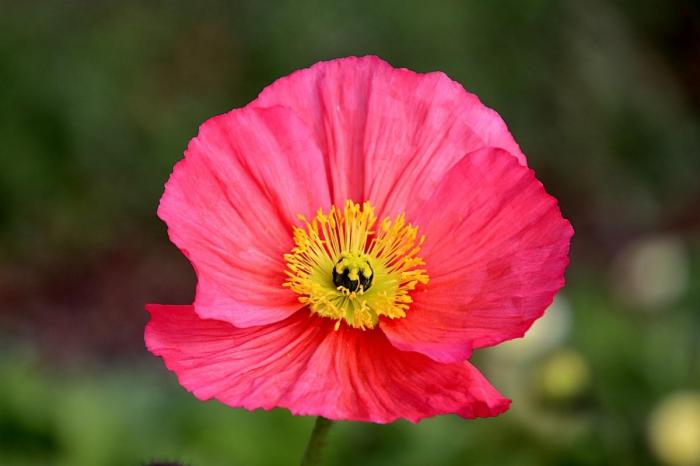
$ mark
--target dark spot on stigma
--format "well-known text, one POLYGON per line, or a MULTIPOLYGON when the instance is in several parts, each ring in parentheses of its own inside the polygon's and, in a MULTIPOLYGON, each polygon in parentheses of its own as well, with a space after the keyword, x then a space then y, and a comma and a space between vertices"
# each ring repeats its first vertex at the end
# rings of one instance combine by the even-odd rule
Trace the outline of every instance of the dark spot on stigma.
POLYGON ((365 277, 361 270, 359 273, 359 280, 351 280, 348 276, 350 272, 348 268, 344 269, 342 273, 337 273, 334 265, 332 273, 333 278, 333 282, 336 287, 343 287, 352 292, 358 291, 361 285, 366 292, 371 286, 373 281, 374 273, 371 266, 368 261, 367 264, 372 272, 369 278, 365 277))

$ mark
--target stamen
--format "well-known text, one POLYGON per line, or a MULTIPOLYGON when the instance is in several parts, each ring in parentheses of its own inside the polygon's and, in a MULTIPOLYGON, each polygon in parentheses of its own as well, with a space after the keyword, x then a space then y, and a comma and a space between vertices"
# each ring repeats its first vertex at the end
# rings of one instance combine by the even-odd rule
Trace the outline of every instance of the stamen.
POLYGON ((309 221, 300 216, 306 228, 293 227, 295 246, 290 253, 285 254, 287 279, 284 285, 298 294, 300 302, 308 306, 312 313, 337 320, 336 330, 342 321, 355 328, 374 328, 382 315, 387 318, 403 318, 412 300, 409 292, 415 289, 418 284, 428 284, 427 270, 418 267, 425 264, 417 255, 425 237, 418 237, 418 228, 406 223, 403 213, 392 220, 387 218, 380 223, 378 230, 374 229, 377 219, 372 206, 367 201, 361 205, 347 200, 342 210, 332 206, 327 215, 320 209, 314 218, 309 221))

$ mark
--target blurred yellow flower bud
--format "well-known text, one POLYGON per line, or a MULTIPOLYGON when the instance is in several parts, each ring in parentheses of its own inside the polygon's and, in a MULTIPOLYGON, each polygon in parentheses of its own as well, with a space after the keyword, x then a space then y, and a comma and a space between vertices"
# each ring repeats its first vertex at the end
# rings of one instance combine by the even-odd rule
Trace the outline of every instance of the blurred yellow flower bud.
POLYGON ((674 466, 691 466, 700 465, 700 392, 680 392, 670 396, 661 402, 654 410, 649 420, 648 428, 649 440, 653 451, 662 462, 674 466))
POLYGON ((555 353, 545 361, 543 365, 540 369, 540 381, 543 394, 548 398, 558 401, 566 401, 574 398, 580 395, 589 385, 591 376, 588 364, 582 355, 578 352, 572 349, 564 349, 555 353))

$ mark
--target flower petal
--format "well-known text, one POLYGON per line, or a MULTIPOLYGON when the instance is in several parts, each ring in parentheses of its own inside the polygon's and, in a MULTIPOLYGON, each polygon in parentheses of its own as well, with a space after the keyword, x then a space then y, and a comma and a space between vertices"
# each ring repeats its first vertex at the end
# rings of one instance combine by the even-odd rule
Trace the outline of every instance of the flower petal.
POLYGON ((467 153, 486 146, 505 148, 524 165, 527 161, 499 115, 482 104, 477 97, 439 71, 422 75, 406 69, 396 69, 376 56, 346 58, 317 63, 310 68, 298 71, 269 85, 251 105, 263 106, 284 105, 294 110, 313 130, 314 136, 326 159, 326 168, 334 203, 340 205, 349 198, 357 202, 368 200, 373 202, 380 216, 394 215, 404 211, 409 203, 427 199, 444 174, 467 153))
POLYGON ((568 250, 573 231, 569 222, 562 218, 555 199, 546 193, 532 171, 521 165, 504 150, 488 148, 467 155, 447 175, 430 200, 420 207, 414 220, 426 238, 420 255, 426 260, 430 283, 414 295, 414 301, 404 319, 382 321, 381 327, 396 348, 421 352, 440 362, 464 361, 472 349, 496 344, 502 341, 522 336, 535 320, 540 317, 564 282, 564 271, 568 263, 568 250))
POLYGON ((158 214, 168 224, 170 238, 190 260, 198 275, 198 281, 195 308, 202 317, 223 319, 242 327, 282 320, 300 308, 296 295, 283 287, 285 264, 282 256, 292 248, 291 224, 295 223, 297 214, 312 215, 319 207, 331 205, 321 155, 304 123, 287 109, 277 107, 266 109, 242 109, 212 118, 202 125, 198 136, 191 141, 183 159, 175 166, 160 203, 158 214))
POLYGON ((367 421, 385 423, 404 418, 414 422, 433 415, 454 413, 467 418, 493 416, 506 410, 509 404, 472 365, 465 363, 440 364, 418 353, 402 352, 391 346, 381 331, 360 331, 343 326, 337 331, 333 330, 334 321, 298 312, 284 321, 257 327, 237 328, 226 322, 200 318, 190 306, 148 305, 151 318, 145 332, 146 345, 151 352, 163 358, 167 367, 176 373, 181 384, 201 400, 214 398, 230 406, 249 409, 283 407, 295 414, 323 416, 330 419, 367 421))

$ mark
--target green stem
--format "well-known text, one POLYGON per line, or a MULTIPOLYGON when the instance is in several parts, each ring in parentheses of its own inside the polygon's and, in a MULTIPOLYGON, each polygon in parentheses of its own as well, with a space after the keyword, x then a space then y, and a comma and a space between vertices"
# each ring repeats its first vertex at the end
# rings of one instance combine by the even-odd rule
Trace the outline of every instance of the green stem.
POLYGON ((301 466, 316 466, 320 465, 321 455, 324 446, 332 423, 332 421, 320 416, 316 418, 315 424, 301 462, 301 466))

